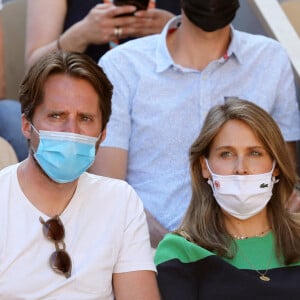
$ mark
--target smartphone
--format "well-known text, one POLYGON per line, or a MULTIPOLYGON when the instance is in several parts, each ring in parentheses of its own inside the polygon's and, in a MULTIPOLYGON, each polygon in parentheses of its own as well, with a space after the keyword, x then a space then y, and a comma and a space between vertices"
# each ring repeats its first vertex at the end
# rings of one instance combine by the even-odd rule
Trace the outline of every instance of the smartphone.
POLYGON ((139 10, 146 10, 148 6, 149 2, 149 0, 115 0, 113 1, 114 5, 119 6, 128 5, 132 5, 136 7, 138 11, 139 10))

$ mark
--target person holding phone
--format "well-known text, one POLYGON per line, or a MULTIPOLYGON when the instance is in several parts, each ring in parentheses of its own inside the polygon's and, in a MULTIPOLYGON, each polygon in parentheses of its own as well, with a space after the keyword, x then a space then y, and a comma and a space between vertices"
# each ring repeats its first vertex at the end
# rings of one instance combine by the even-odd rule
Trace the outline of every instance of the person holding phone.
MULTIPOLYGON (((102 55, 111 48, 110 42, 122 39, 135 38, 160 32, 169 19, 180 12, 180 0, 150 0, 148 10, 142 10, 136 11, 136 6, 130 5, 115 6, 110 0, 28 0, 26 39, 26 63, 29 67, 37 58, 50 51, 59 48, 69 51, 79 52, 83 52, 87 54, 97 62, 102 55), (127 16, 117 17, 126 14, 127 16)), ((127 0, 130 4, 133 1, 127 0)))

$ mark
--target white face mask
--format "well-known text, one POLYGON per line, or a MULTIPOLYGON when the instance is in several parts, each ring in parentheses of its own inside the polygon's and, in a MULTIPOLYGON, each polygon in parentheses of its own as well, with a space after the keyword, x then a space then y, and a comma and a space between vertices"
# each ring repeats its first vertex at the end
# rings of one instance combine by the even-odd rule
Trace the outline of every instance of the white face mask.
POLYGON ((255 215, 265 208, 271 197, 274 183, 278 182, 272 174, 275 167, 275 161, 273 164, 272 170, 267 173, 252 175, 218 175, 213 173, 210 168, 206 159, 205 159, 207 167, 212 176, 212 180, 208 179, 208 183, 212 188, 214 196, 217 202, 222 209, 231 215, 242 220, 247 219, 255 215))

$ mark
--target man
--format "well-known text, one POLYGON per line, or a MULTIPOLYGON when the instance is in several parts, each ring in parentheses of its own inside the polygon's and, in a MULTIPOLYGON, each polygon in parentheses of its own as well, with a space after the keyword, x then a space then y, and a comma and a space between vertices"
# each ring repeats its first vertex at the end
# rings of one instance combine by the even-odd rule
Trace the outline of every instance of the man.
POLYGON ((23 80, 20 91, 20 99, 22 106, 22 130, 30 145, 30 153, 27 159, 21 163, 4 169, 0 173, 0 192, 1 196, 0 213, 1 226, 0 259, 0 293, 3 299, 128 299, 159 299, 146 220, 141 202, 131 187, 126 183, 118 180, 95 176, 84 172, 93 162, 96 150, 106 135, 106 125, 111 112, 112 87, 100 67, 84 54, 77 54, 54 52, 42 58, 33 65, 23 80))
POLYGON ((175 229, 180 223, 191 196, 188 162, 189 147, 196 138, 208 110, 214 105, 223 103, 227 97, 235 97, 253 101, 269 112, 278 123, 287 142, 292 159, 295 159, 295 141, 300 138, 300 129, 299 110, 296 99, 293 75, 289 60, 283 48, 275 41, 265 37, 252 35, 234 30, 230 25, 239 6, 238 0, 182 0, 182 16, 172 19, 166 26, 161 34, 132 41, 109 52, 99 61, 114 86, 112 115, 108 127, 108 135, 91 170, 93 172, 119 178, 125 178, 136 190, 151 216, 150 231, 153 246, 167 230, 175 229))

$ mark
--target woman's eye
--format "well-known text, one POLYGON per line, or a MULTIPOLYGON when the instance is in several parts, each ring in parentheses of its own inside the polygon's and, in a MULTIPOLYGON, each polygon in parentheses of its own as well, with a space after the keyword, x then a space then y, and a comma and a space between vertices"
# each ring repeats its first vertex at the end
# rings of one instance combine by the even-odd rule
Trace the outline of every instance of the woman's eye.
POLYGON ((254 151, 254 150, 250 152, 250 155, 253 156, 259 156, 262 154, 260 152, 256 151, 254 151))
POLYGON ((228 157, 232 155, 232 153, 228 151, 225 151, 221 153, 220 156, 223 157, 228 157))

